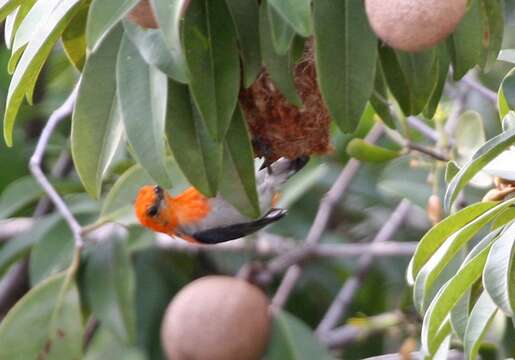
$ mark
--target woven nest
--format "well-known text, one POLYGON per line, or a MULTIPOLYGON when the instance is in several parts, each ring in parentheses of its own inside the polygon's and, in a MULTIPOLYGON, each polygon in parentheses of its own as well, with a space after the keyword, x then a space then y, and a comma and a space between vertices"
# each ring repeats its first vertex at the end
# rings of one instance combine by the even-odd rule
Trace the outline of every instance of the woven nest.
POLYGON ((281 157, 293 159, 303 156, 317 154, 326 154, 332 150, 330 143, 330 117, 321 97, 316 80, 316 71, 313 58, 313 46, 312 41, 308 41, 302 58, 296 65, 294 69, 294 79, 298 94, 303 102, 303 106, 299 108, 292 104, 284 97, 273 83, 266 71, 263 71, 251 87, 240 92, 239 98, 253 138, 254 151, 257 157, 264 157, 268 162, 272 162, 281 157))

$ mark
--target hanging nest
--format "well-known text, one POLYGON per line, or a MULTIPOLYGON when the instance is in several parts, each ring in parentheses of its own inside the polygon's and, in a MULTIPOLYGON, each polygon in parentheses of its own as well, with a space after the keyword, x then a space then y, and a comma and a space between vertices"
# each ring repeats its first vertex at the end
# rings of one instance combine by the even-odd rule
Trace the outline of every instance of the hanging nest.
POLYGON ((271 163, 281 157, 292 159, 315 154, 326 154, 332 150, 330 143, 330 116, 324 104, 317 85, 316 72, 313 55, 313 41, 306 41, 305 51, 300 61, 294 67, 294 80, 297 91, 303 103, 302 107, 297 107, 288 101, 274 84, 265 69, 250 88, 241 90, 239 99, 251 132, 256 156, 265 158, 267 163, 271 163))

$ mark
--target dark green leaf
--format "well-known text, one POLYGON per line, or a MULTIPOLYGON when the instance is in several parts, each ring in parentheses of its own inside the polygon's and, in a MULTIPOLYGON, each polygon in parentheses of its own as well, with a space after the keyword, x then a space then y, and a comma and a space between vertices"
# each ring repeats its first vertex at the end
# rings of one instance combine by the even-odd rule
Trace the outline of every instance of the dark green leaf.
POLYGON ((173 79, 180 82, 186 82, 187 78, 176 62, 178 60, 173 57, 171 52, 167 49, 162 32, 158 29, 145 29, 137 25, 130 21, 123 21, 125 33, 138 50, 141 56, 149 65, 153 65, 173 79))
POLYGON ((96 199, 100 196, 102 185, 102 180, 110 164, 116 150, 122 138, 123 126, 116 94, 116 62, 122 36, 122 27, 117 27, 104 39, 96 51, 89 56, 83 72, 72 120, 71 141, 71 147, 75 168, 87 192, 96 199))
POLYGON ((240 84, 240 74, 237 38, 232 22, 227 20, 232 16, 224 2, 213 0, 191 0, 184 23, 184 45, 186 53, 186 58, 191 74, 190 87, 193 98, 212 137, 218 142, 222 141, 229 126, 237 101, 240 84))
POLYGON ((267 15, 269 20, 272 40, 274 47, 276 53, 280 55, 284 55, 288 53, 293 40, 295 36, 295 31, 288 23, 284 18, 279 15, 274 7, 267 5, 267 15))
POLYGON ((127 344, 133 344, 135 340, 134 285, 135 281, 127 248, 127 240, 115 234, 111 238, 96 245, 91 249, 86 262, 84 277, 84 281, 86 292, 85 296, 95 318, 99 320, 102 325, 117 335, 118 339, 127 344))
POLYGON ((347 146, 347 151, 350 156, 358 160, 363 161, 376 163, 380 163, 389 161, 398 157, 402 155, 401 151, 396 151, 388 149, 375 145, 369 143, 362 139, 354 138, 356 139, 351 140, 347 146))
POLYGON ((243 214, 252 218, 257 218, 260 214, 260 209, 256 187, 254 161, 254 156, 248 131, 241 110, 237 108, 227 134, 224 148, 223 163, 223 170, 220 182, 220 192, 223 197, 243 214))
POLYGON ((385 81, 384 76, 382 69, 381 63, 378 59, 376 66, 376 70, 373 93, 369 100, 376 113, 387 126, 393 129, 395 128, 395 117, 393 113, 392 104, 389 102, 388 91, 385 81))
POLYGON ((117 337, 101 325, 95 333, 90 345, 89 346, 84 360, 101 360, 112 359, 135 360, 144 360, 146 359, 142 352, 138 348, 129 346, 120 341, 117 337))
POLYGON ((171 187, 170 175, 167 170, 165 162, 165 126, 167 95, 167 79, 165 75, 152 66, 146 63, 130 40, 124 35, 118 55, 116 76, 117 82, 117 95, 127 138, 134 151, 134 156, 138 162, 158 184, 166 188, 171 187))
POLYGON ((433 118, 434 114, 435 114, 441 99, 449 70, 450 62, 448 52, 444 44, 440 44, 438 47, 437 54, 436 53, 438 64, 438 79, 435 87, 428 102, 425 107, 423 111, 424 116, 429 119, 433 118))
POLYGON ((80 7, 80 0, 67 0, 59 3, 54 9, 47 20, 27 46, 12 77, 7 96, 4 119, 4 135, 5 141, 8 146, 12 146, 12 134, 15 120, 24 97, 26 93, 31 93, 40 72, 49 54, 70 20, 74 17, 80 7))
POLYGON ((171 69, 174 75, 172 78, 180 82, 184 83, 188 82, 189 76, 189 72, 183 47, 181 43, 181 30, 180 26, 183 19, 183 14, 188 6, 189 0, 150 0, 159 28, 163 35, 164 41, 172 58, 171 69))
POLYGON ((318 342, 313 333, 305 324, 295 317, 284 311, 280 311, 275 314, 273 321, 273 325, 271 339, 264 357, 265 360, 301 360, 322 359, 327 360, 332 358, 325 347, 318 342))
POLYGON ((483 25, 480 12, 480 0, 470 0, 470 2, 467 13, 460 22, 454 32, 448 40, 448 47, 453 69, 453 74, 454 80, 459 80, 471 69, 477 64, 482 63, 483 49, 483 25))
POLYGON ((291 54, 282 55, 278 55, 274 49, 266 2, 262 2, 260 9, 260 36, 263 61, 271 79, 281 92, 288 100, 291 103, 296 106, 301 106, 302 102, 295 87, 293 68, 294 64, 290 55, 291 54))
POLYGON ((482 64, 484 71, 489 71, 495 63, 500 52, 504 33, 504 25, 503 5, 502 0, 481 0, 481 15, 484 23, 483 28, 484 37, 483 38, 483 60, 482 64))
POLYGON ((459 193, 476 173, 477 173, 492 160, 501 153, 515 143, 515 129, 510 129, 491 139, 482 146, 475 152, 470 161, 465 164, 449 184, 445 196, 444 204, 446 209, 450 209, 459 193))
POLYGON ((382 46, 379 50, 383 71, 389 87, 392 93, 398 102, 405 115, 415 115, 419 113, 424 109, 435 89, 438 79, 438 62, 436 56, 437 51, 433 49, 422 52, 414 53, 408 53, 395 50, 382 46))
POLYGON ((243 79, 244 86, 248 87, 252 84, 259 74, 261 70, 261 60, 259 34, 259 19, 258 15, 259 11, 257 2, 253 0, 226 0, 235 28, 238 39, 240 54, 242 61, 244 74, 243 79))
POLYGON ((351 0, 334 1, 328 0, 314 0, 315 58, 319 85, 321 93, 331 116, 343 132, 352 132, 356 127, 367 102, 373 92, 377 52, 377 43, 376 38, 369 26, 365 12, 363 2, 351 0))
POLYGON ((311 0, 268 0, 269 4, 274 7, 277 12, 293 27, 298 34, 304 37, 310 36, 312 32, 311 15, 311 0))
POLYGON ((111 0, 107 1, 101 0, 93 0, 90 6, 86 31, 86 39, 89 51, 90 50, 94 52, 102 40, 117 23, 138 3, 138 0, 111 0))
POLYGON ((0 359, 31 359, 44 358, 49 360, 70 359, 81 358, 83 330, 78 292, 74 283, 70 283, 65 274, 60 274, 46 280, 30 290, 9 312, 0 325, 0 359))
POLYGON ((218 181, 222 164, 222 146, 216 143, 208 136, 206 127, 200 118, 198 111, 192 101, 187 87, 169 80, 169 89, 166 130, 169 143, 175 158, 180 167, 191 184, 207 196, 215 196, 218 188, 218 181))

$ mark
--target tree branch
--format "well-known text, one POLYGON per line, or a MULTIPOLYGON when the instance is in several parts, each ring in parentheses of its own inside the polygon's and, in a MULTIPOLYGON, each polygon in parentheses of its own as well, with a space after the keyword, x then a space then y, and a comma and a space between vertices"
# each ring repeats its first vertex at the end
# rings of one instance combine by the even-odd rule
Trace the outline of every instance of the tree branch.
MULTIPOLYGON (((353 276, 347 279, 317 328, 316 332, 319 337, 323 337, 326 332, 335 327, 338 322, 343 318, 353 298, 355 293, 361 285, 373 261, 374 256, 370 254, 366 254, 359 257, 357 268, 353 276)), ((372 241, 372 243, 380 243, 388 241, 394 235, 402 224, 410 208, 410 202, 404 198, 399 204, 388 220, 380 230, 372 241)))
POLYGON ((436 151, 432 149, 419 144, 408 142, 406 145, 407 149, 412 151, 416 151, 422 153, 442 162, 446 162, 450 160, 447 156, 436 151))

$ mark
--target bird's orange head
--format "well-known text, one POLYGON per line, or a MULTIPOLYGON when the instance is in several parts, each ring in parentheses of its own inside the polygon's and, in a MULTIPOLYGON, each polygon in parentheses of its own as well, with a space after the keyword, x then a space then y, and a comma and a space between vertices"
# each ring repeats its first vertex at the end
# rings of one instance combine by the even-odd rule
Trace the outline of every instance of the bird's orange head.
POLYGON ((148 185, 142 187, 139 191, 134 204, 136 215, 142 225, 155 231, 172 235, 177 224, 177 218, 170 204, 171 197, 158 185, 154 186, 148 185))

